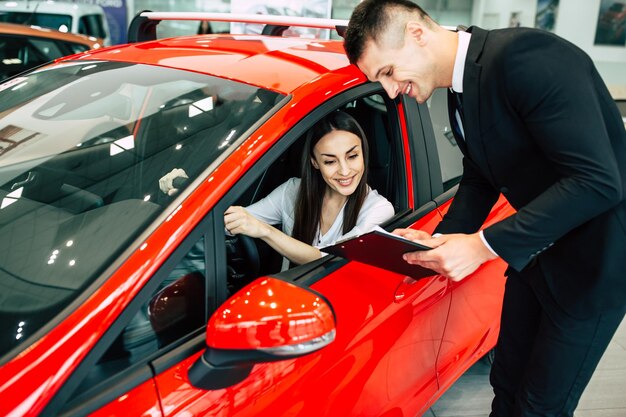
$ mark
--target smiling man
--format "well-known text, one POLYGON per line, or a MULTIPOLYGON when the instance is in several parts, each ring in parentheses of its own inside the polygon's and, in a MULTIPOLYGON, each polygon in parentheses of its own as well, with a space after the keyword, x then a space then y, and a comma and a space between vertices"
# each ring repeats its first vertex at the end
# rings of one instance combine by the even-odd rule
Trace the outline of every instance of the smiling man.
POLYGON ((345 47, 348 57, 371 81, 380 82, 391 98, 404 94, 423 104, 437 88, 449 88, 449 113, 455 136, 464 157, 464 174, 452 205, 432 237, 424 232, 404 229, 395 232, 435 248, 405 255, 406 261, 433 269, 459 282, 483 263, 499 256, 509 264, 500 333, 491 378, 495 394, 491 416, 571 416, 587 383, 626 310, 626 200, 626 135, 617 109, 590 58, 576 46, 548 32, 525 28, 491 30, 471 27, 466 31, 452 32, 441 27, 413 2, 402 0, 365 0, 355 8, 346 33, 345 47), (518 213, 481 231, 478 230, 502 192, 518 213))

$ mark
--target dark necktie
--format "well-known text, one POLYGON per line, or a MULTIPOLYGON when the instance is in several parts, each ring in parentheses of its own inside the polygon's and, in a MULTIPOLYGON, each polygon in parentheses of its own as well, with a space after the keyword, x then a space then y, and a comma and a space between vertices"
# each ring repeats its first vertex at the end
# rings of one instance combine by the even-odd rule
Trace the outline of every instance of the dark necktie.
POLYGON ((463 110, 462 95, 461 93, 456 93, 450 89, 448 95, 449 104, 450 108, 450 116, 452 128, 454 132, 459 140, 465 140, 464 129, 465 127, 463 110))
POLYGON ((456 110, 458 111, 461 121, 463 125, 465 124, 463 110, 463 95, 462 93, 458 93, 454 93, 456 104, 456 110))

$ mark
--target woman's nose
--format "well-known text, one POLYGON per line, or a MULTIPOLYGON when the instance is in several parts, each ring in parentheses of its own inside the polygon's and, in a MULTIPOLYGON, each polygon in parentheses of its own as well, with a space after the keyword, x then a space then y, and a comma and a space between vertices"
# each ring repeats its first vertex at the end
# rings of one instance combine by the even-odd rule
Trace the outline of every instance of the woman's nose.
POLYGON ((348 163, 346 162, 348 161, 341 161, 339 165, 339 174, 342 175, 348 175, 350 172, 350 168, 348 163))

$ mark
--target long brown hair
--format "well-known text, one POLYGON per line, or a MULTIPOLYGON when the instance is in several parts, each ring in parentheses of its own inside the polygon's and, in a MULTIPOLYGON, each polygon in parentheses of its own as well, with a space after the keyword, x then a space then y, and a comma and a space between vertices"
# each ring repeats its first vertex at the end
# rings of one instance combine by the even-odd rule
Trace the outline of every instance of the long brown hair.
POLYGON ((318 169, 313 168, 311 161, 314 157, 313 150, 318 141, 325 135, 334 130, 346 131, 355 134, 361 141, 364 164, 363 176, 354 193, 349 196, 344 209, 343 228, 343 235, 355 227, 359 213, 368 192, 367 180, 369 151, 367 141, 364 132, 356 120, 347 113, 340 111, 334 111, 316 123, 307 135, 303 154, 301 180, 295 206, 293 237, 305 243, 312 244, 320 224, 323 200, 327 185, 318 169))

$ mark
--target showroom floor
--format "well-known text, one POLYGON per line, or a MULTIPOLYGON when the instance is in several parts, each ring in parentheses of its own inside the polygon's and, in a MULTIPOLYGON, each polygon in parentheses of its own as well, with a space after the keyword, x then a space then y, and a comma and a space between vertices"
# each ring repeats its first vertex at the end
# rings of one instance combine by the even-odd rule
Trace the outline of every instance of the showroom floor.
MULTIPOLYGON (((616 332, 580 401, 575 417, 626 417, 626 320, 624 320, 616 332)), ((467 371, 455 384, 449 391, 440 398, 424 417, 487 417, 490 410, 490 405, 493 395, 488 378, 489 368, 484 362, 479 362, 467 371)))

